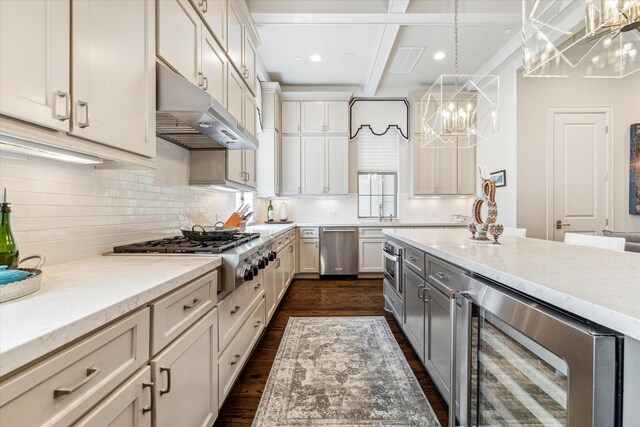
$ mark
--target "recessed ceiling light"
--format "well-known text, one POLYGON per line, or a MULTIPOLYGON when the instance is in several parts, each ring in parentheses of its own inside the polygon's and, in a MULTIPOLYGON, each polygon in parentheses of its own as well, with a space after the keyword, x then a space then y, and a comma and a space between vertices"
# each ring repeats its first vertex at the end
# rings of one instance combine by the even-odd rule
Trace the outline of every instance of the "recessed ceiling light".
POLYGON ((313 62, 318 62, 322 61, 322 59, 320 55, 316 54, 312 55, 311 55, 309 59, 313 62))
POLYGON ((510 34, 513 30, 514 29, 510 27, 508 28, 507 28, 503 31, 505 35, 506 34, 510 34))
POLYGON ((301 59, 301 57, 299 56, 295 56, 294 59, 296 61, 300 61, 301 59))
POLYGON ((446 56, 445 52, 439 51, 440 52, 436 52, 433 57, 434 60, 441 60, 445 58, 446 56))

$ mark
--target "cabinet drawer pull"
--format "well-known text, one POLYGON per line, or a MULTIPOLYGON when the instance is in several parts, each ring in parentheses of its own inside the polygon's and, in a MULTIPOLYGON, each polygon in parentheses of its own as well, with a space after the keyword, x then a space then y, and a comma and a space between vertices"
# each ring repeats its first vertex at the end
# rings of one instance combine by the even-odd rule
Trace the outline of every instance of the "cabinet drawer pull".
POLYGON ((152 382, 145 382, 141 385, 143 385, 143 389, 147 388, 151 388, 150 395, 150 404, 144 406, 142 409, 143 414, 149 412, 150 412, 154 409, 155 405, 155 396, 154 383, 152 382))
POLYGON ((261 324, 262 322, 259 320, 255 322, 254 327, 254 328, 258 328, 261 324))
POLYGON ((199 298, 194 298, 191 303, 190 303, 183 305, 183 310, 186 311, 193 309, 194 307, 198 305, 201 301, 199 298))
POLYGON ((259 289, 262 285, 263 284, 259 283, 254 286, 254 290, 255 290, 259 289))
POLYGON ((421 285, 418 286, 418 297, 419 299, 423 299, 424 294, 425 286, 421 284, 421 285))
POLYGON ((229 363, 232 365, 236 365, 240 359, 241 357, 241 355, 239 354, 235 354, 231 362, 229 363))
POLYGON ((160 367, 160 373, 165 372, 167 372, 167 387, 163 389, 160 390, 160 395, 163 395, 171 392, 171 368, 164 367, 160 367))
MULTIPOLYGON (((57 120, 63 121, 67 121, 70 117, 70 97, 68 93, 63 91, 56 91, 55 95, 60 98, 63 98, 65 101, 65 112, 63 115, 59 114, 56 112, 55 116, 57 120)), ((57 107, 57 102, 56 105, 57 107)))
POLYGON ((230 311, 231 316, 232 315, 236 313, 240 310, 241 307, 237 305, 230 311))
POLYGON ((203 88, 205 91, 208 90, 208 78, 205 76, 203 76, 203 88))
POLYGON ((413 261, 411 262, 416 262, 417 260, 417 258, 412 256, 408 256, 408 260, 413 261))
POLYGON ((54 390, 54 399, 63 396, 71 394, 79 389, 85 385, 96 377, 101 373, 101 369, 94 366, 87 369, 87 376, 77 384, 69 387, 59 387, 54 390))
POLYGON ((203 13, 207 13, 208 9, 208 5, 207 0, 202 0, 201 3, 202 7, 202 11, 203 13))
POLYGON ((85 107, 86 111, 86 120, 82 123, 78 118, 78 126, 81 128, 85 128, 90 126, 90 111, 88 102, 80 100, 78 102, 78 106, 81 107, 85 107))
POLYGON ((438 278, 444 281, 449 280, 450 276, 446 274, 441 272, 437 272, 436 275, 438 278))

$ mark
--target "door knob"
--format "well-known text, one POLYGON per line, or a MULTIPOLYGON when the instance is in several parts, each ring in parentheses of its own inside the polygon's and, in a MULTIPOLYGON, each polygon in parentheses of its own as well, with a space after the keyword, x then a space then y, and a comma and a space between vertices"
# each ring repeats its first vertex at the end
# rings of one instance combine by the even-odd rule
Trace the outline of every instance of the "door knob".
POLYGON ((561 220, 557 220, 555 226, 556 229, 559 230, 563 227, 571 226, 571 224, 563 224, 561 220))

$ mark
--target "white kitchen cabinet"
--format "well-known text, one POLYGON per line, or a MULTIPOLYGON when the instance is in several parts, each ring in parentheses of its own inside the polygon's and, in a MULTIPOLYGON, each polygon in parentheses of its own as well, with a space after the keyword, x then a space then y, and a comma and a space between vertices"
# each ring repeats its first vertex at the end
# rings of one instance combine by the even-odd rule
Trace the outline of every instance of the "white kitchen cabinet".
POLYGON ((466 152, 467 156, 461 163, 458 158, 459 151, 455 142, 450 144, 445 144, 439 141, 434 141, 423 148, 419 137, 414 142, 414 186, 413 190, 415 195, 445 195, 468 194, 468 186, 475 186, 471 181, 475 181, 475 155, 471 156, 466 152), (461 173, 466 180, 464 191, 459 191, 458 184, 458 178, 461 173), (460 167, 464 166, 464 170, 460 167))
POLYGON ((244 123, 244 113, 245 109, 244 105, 245 99, 245 86, 242 78, 232 66, 228 66, 228 76, 227 80, 228 84, 227 88, 227 109, 231 115, 235 117, 240 123, 244 123))
POLYGON ((286 286, 284 287, 288 288, 288 287, 292 281, 295 274, 295 270, 296 260, 295 258, 296 254, 295 247, 295 243, 291 241, 285 248, 285 257, 287 260, 285 267, 286 267, 285 275, 286 279, 285 282, 286 286))
POLYGON ((258 84, 256 70, 257 72, 257 50, 255 42, 245 28, 244 33, 243 65, 244 77, 247 85, 251 92, 255 94, 258 84))
POLYGON ((297 245, 295 239, 294 239, 291 244, 290 254, 291 258, 291 262, 289 266, 290 268, 290 277, 289 281, 291 282, 294 278, 297 271, 297 245))
POLYGON ((303 101, 301 104, 301 133, 320 133, 324 132, 325 126, 325 103, 321 101, 303 101))
POLYGON ((274 129, 261 131, 258 135, 259 143, 259 147, 256 153, 257 193, 259 197, 276 197, 280 195, 281 149, 281 135, 274 129))
POLYGON ((243 31, 243 19, 240 11, 235 1, 230 1, 229 3, 227 19, 227 53, 232 63, 240 70, 242 65, 242 50, 244 46, 243 31))
POLYGON ((155 1, 117 2, 103 0, 99 1, 72 1, 72 65, 73 119, 71 133, 83 138, 149 157, 155 156, 156 139, 155 134, 155 15, 155 1))
POLYGON ((359 239, 359 273, 384 273, 384 264, 383 251, 384 239, 359 239))
POLYGON ((458 138, 457 178, 458 186, 458 194, 465 195, 471 195, 475 194, 476 188, 476 151, 475 146, 472 146, 475 141, 465 138, 458 138))
POLYGON ((151 369, 147 366, 112 393, 102 402, 81 419, 72 425, 75 427, 93 427, 97 426, 130 427, 151 427, 152 409, 152 399, 150 394, 152 393, 151 369))
POLYGON ((301 192, 306 195, 329 194, 335 195, 348 194, 348 138, 342 137, 303 136, 302 141, 302 149, 301 192))
POLYGON ((294 195, 299 195, 301 192, 301 136, 283 136, 281 139, 281 196, 294 195))
POLYGON ((286 289, 286 275, 284 262, 283 257, 284 259, 284 252, 280 251, 277 256, 276 261, 276 293, 277 301, 280 302, 283 296, 286 289))
POLYGON ((201 54, 201 64, 200 71, 201 75, 199 83, 201 87, 222 105, 227 109, 227 70, 228 62, 224 52, 215 39, 208 31, 202 31, 201 54))
POLYGON ((320 252, 319 247, 319 239, 299 239, 299 252, 298 269, 300 273, 319 273, 319 256, 320 252))
POLYGON ((292 133, 300 133, 301 127, 301 103, 298 101, 283 101, 281 104, 281 130, 283 134, 292 133))
POLYGON ((255 189, 257 184, 256 179, 256 150, 243 150, 244 156, 244 168, 246 180, 245 184, 255 189))
POLYGON ((244 165, 244 154, 243 150, 226 150, 226 179, 240 184, 245 184, 244 165))
POLYGON ((341 134, 345 134, 349 132, 348 103, 343 101, 327 101, 325 104, 325 111, 324 115, 325 119, 325 133, 341 134))
POLYGON ((455 142, 448 144, 439 143, 436 149, 436 194, 457 194, 457 178, 458 174, 457 151, 457 146, 455 142))
POLYGON ((245 128, 251 135, 256 136, 257 130, 257 112, 258 110, 254 96, 249 91, 245 91, 245 100, 244 107, 245 111, 244 118, 244 124, 245 128))
POLYGON ((209 30, 215 37, 221 46, 226 49, 226 38, 227 10, 228 4, 227 0, 190 0, 199 13, 209 30))
POLYGON ((152 374, 155 385, 155 410, 153 411, 154 425, 158 427, 183 425, 196 426, 212 425, 218 414, 218 325, 217 308, 206 315, 151 361, 152 374))
POLYGON ((70 3, 56 0, 28 1, 5 1, 0 1, 0 114, 13 117, 43 126, 67 132, 69 128, 71 115, 70 72, 70 3))
POLYGON ((257 51, 256 42, 254 39, 247 23, 251 19, 245 16, 238 1, 230 1, 228 9, 227 52, 231 61, 238 71, 246 83, 250 91, 255 94, 258 87, 256 68, 257 68, 257 51))

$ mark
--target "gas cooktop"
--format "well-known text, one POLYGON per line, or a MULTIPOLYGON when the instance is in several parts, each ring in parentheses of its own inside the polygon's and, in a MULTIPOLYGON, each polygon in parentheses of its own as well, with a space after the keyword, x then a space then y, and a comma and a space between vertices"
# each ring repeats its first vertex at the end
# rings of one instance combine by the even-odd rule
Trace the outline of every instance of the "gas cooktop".
POLYGON ((167 253, 200 254, 219 254, 257 238, 260 237, 260 233, 239 233, 228 239, 215 239, 195 240, 180 236, 159 239, 124 245, 114 247, 114 253, 147 253, 151 254, 156 253, 160 254, 167 253))

